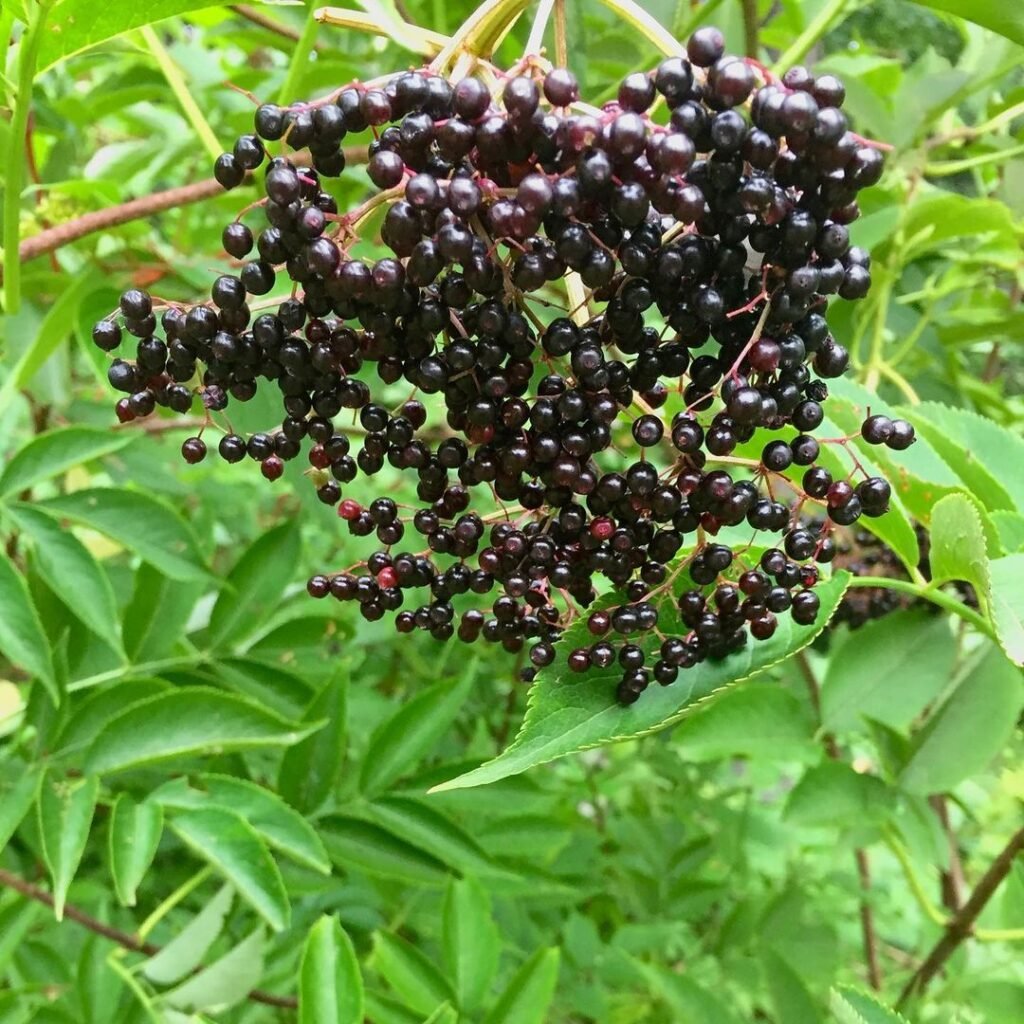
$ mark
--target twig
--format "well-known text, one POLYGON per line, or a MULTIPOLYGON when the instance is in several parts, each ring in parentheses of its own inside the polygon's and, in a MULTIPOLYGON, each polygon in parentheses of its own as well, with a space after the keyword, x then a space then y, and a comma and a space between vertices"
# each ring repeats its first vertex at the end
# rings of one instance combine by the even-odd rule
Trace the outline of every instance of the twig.
POLYGON ((923 962, 904 987, 896 1003, 896 1009, 900 1008, 915 995, 920 995, 931 980, 939 973, 946 962, 963 941, 972 933, 975 922, 1010 870, 1016 856, 1024 850, 1024 828, 1020 828, 1011 838, 980 879, 968 900, 946 927, 943 935, 923 962))
POLYGON ((941 872, 942 892, 942 903, 953 915, 961 908, 966 884, 956 836, 949 819, 947 799, 942 795, 933 795, 928 799, 940 822, 947 840, 949 863, 949 870, 941 872))
MULTIPOLYGON (((298 42, 301 36, 300 32, 292 26, 276 20, 245 4, 239 4, 229 7, 234 13, 256 25, 293 42, 298 42)), ((315 43, 314 49, 320 51, 324 49, 323 44, 315 43)))
MULTIPOLYGON (((865 960, 870 986, 878 992, 882 987, 882 978, 878 952, 878 942, 871 905, 867 898, 871 885, 869 862, 866 851, 859 847, 855 849, 855 858, 862 897, 859 906, 865 960)), ((819 724, 821 720, 820 686, 805 651, 800 651, 795 656, 798 667, 807 684, 812 707, 819 724)), ((824 733, 823 742, 828 758, 837 761, 842 759, 835 737, 829 733, 824 733)))
MULTIPOLYGON (((151 956, 160 952, 161 947, 141 940, 135 936, 105 924, 71 904, 64 904, 64 916, 91 931, 131 951, 151 956)), ((0 883, 16 891, 25 897, 53 909, 54 903, 52 895, 13 873, 0 868, 0 883)), ((297 1008, 298 1004, 296 998, 280 996, 255 989, 247 996, 251 1001, 275 1007, 291 1009, 297 1008)))

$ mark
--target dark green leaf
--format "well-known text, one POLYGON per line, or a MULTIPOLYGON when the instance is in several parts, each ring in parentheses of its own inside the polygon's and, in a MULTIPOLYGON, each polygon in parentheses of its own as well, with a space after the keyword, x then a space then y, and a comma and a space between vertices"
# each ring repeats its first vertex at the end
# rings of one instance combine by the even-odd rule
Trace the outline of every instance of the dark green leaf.
POLYGON ((414 946, 398 936, 384 932, 377 932, 374 937, 374 947, 371 961, 374 967, 407 1005, 422 1014, 431 1014, 442 1004, 452 1000, 454 996, 447 982, 427 956, 414 946))
POLYGON ((64 905, 68 890, 83 856, 99 793, 99 783, 95 775, 77 779, 51 777, 45 780, 40 791, 37 808, 39 829, 44 858, 52 880, 55 915, 62 921, 64 905))
POLYGON ((58 476, 72 468, 122 449, 134 439, 131 434, 79 426, 69 426, 35 436, 12 457, 0 475, 0 497, 6 497, 29 488, 43 480, 58 476))
POLYGON ((366 821, 335 814, 319 821, 319 831, 333 862, 342 869, 363 871, 368 874, 423 885, 442 885, 448 877, 448 872, 444 865, 434 857, 394 836, 389 832, 366 821))
POLYGON ((138 804, 126 794, 121 794, 117 799, 111 812, 109 831, 109 854, 111 870, 118 899, 127 906, 135 906, 136 892, 154 859, 163 829, 163 815, 161 806, 150 799, 138 804))
MULTIPOLYGON (((652 733, 676 722, 694 709, 698 702, 720 688, 739 681, 781 661, 807 645, 822 630, 842 598, 849 576, 843 572, 816 588, 822 604, 818 620, 813 626, 800 626, 784 615, 774 636, 766 642, 748 643, 743 650, 719 662, 705 662, 681 674, 672 686, 650 688, 636 704, 624 708, 615 701, 614 691, 620 672, 613 669, 576 676, 542 672, 530 693, 530 702, 522 729, 513 744, 495 759, 477 769, 434 788, 438 791, 485 784, 572 753, 652 733)), ((566 650, 583 643, 583 627, 573 625, 559 645, 566 650)))
POLYGON ((161 659, 176 651, 193 608, 203 589, 202 581, 181 582, 164 575, 151 565, 144 562, 136 570, 134 590, 123 614, 122 636, 125 649, 132 662, 161 659))
POLYGON ((12 763, 4 766, 9 769, 16 768, 16 773, 12 780, 5 776, 3 786, 0 790, 0 852, 5 848, 37 798, 43 771, 41 764, 27 765, 12 763))
POLYGON ((212 689, 192 687, 161 694, 135 704, 110 721, 95 739, 86 757, 87 771, 104 774, 181 757, 261 747, 288 746, 308 736, 315 727, 292 723, 248 700, 212 689))
POLYGON ((299 985, 299 1024, 362 1024, 364 1017, 364 995, 359 963, 351 940, 336 918, 324 916, 312 927, 306 940, 300 968, 299 985))
POLYGON ((25 581, 7 556, 0 551, 0 654, 28 672, 42 683, 54 704, 59 704, 60 698, 51 655, 51 649, 25 581))
POLYGON ((542 1024, 547 1018, 547 1012, 553 997, 559 971, 559 950, 555 948, 537 950, 519 969, 485 1019, 484 1024, 542 1024))

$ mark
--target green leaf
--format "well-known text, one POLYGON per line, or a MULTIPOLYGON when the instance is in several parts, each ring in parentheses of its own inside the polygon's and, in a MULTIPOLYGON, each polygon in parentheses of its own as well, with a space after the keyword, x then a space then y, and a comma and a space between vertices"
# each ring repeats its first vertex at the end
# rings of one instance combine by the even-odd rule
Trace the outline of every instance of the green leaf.
POLYGON ((144 561, 137 569, 131 598, 124 610, 122 624, 122 638, 127 655, 132 662, 161 659, 174 652, 181 641, 193 608, 203 589, 202 581, 181 582, 168 577, 144 561))
POLYGON ((543 1024, 547 1017, 547 1012, 553 998, 559 971, 559 950, 555 948, 538 949, 520 968, 484 1020, 484 1024, 543 1024))
POLYGON ((761 952, 762 963, 775 1013, 773 1019, 779 1024, 816 1024, 821 1021, 821 1016, 818 1008, 801 978, 780 955, 770 948, 763 948, 761 952))
POLYGON ((1001 750, 1012 733, 1024 699, 1024 680, 1020 671, 1007 661, 997 646, 987 642, 964 669, 961 681, 947 701, 934 713, 915 741, 910 759, 899 778, 900 786, 910 793, 927 794, 946 792, 971 775, 984 769, 1001 750))
POLYGON ((163 829, 163 813, 160 805, 149 799, 138 804, 126 794, 120 794, 112 809, 109 830, 109 851, 110 865, 117 897, 125 906, 135 906, 136 892, 154 859, 163 829))
POLYGON ((434 857, 373 824, 351 817, 334 814, 319 821, 319 831, 333 862, 346 871, 357 870, 372 875, 422 885, 441 885, 448 879, 448 872, 444 865, 434 857))
POLYGON ((829 1004, 831 1012, 836 1024, 910 1024, 905 1018, 896 1012, 881 1005, 873 996, 852 987, 843 985, 831 990, 829 1004))
POLYGON ((126 678, 118 680, 87 694, 84 700, 76 704, 74 715, 69 717, 60 734, 57 753, 61 756, 82 754, 111 720, 135 703, 166 692, 170 689, 170 684, 162 680, 126 678))
MULTIPOLYGON (((747 644, 742 650, 718 662, 704 662, 680 674, 679 679, 668 687, 650 687, 638 702, 626 708, 617 704, 613 693, 621 671, 615 669, 559 678, 555 672, 541 672, 530 693, 530 702, 523 725, 514 742, 497 758, 476 769, 433 788, 435 792, 486 784, 573 753, 655 732, 678 721, 693 710, 697 703, 718 689, 744 679, 787 658, 810 643, 831 617, 844 593, 850 575, 839 573, 816 589, 822 608, 815 625, 797 626, 789 616, 781 616, 776 634, 768 641, 747 644)), ((572 625, 559 643, 564 651, 584 642, 585 625, 572 625)))
POLYGON ((459 1008, 471 1015, 485 1003, 497 970, 501 948, 501 936, 493 918, 488 892, 472 877, 449 883, 444 902, 442 924, 444 959, 446 974, 453 982, 459 1008))
POLYGON ((432 749, 448 729, 463 706, 470 690, 476 668, 472 664, 457 683, 444 681, 428 688, 403 705, 374 732, 363 762, 360 783, 362 791, 370 796, 383 792, 410 770, 432 749))
POLYGON ((224 885, 217 893, 181 931, 157 953, 141 965, 142 972, 151 982, 161 985, 173 984, 190 974, 200 965, 206 954, 221 933, 234 900, 234 889, 229 885, 224 885))
POLYGON ((991 604, 992 618, 999 644, 1009 659, 1018 666, 1024 665, 1024 553, 1017 553, 990 562, 991 604))
POLYGON ((195 536, 190 527, 170 504, 149 494, 118 488, 98 488, 78 491, 39 502, 36 507, 60 518, 65 518, 104 534, 135 553, 165 574, 177 580, 204 579, 208 576, 195 536))
POLYGON ((52 880, 55 915, 58 921, 62 920, 64 905, 68 890, 83 856, 99 793, 99 780, 92 775, 77 779, 62 779, 48 778, 42 785, 37 806, 39 827, 43 856, 52 880))
POLYGON ((913 0, 919 5, 961 17, 993 31, 1024 47, 1024 11, 1018 5, 1000 0, 913 0))
POLYGON ((974 587, 980 599, 986 602, 990 591, 989 566, 985 535, 981 514, 971 498, 963 494, 952 494, 940 500, 935 506, 932 519, 930 559, 932 586, 953 580, 966 581, 974 587))
POLYGON ((849 765, 832 760, 808 769, 789 795, 784 812, 786 820, 796 825, 815 827, 854 827, 879 822, 885 818, 894 803, 893 794, 882 780, 870 775, 857 773, 849 765))
POLYGON ((280 931, 287 927, 290 917, 290 906, 280 873, 266 846, 256 831, 239 815, 220 808, 210 807, 177 812, 170 819, 170 826, 194 852, 214 866, 236 888, 239 893, 274 930, 280 931))
POLYGON ((69 426, 35 436, 12 457, 0 475, 0 497, 5 497, 32 487, 39 482, 59 475, 72 468, 120 450, 135 440, 130 433, 109 431, 81 426, 69 426))
POLYGON ((183 809, 213 806, 233 811, 241 816, 265 839, 269 846, 300 864, 325 874, 330 874, 330 861, 317 833, 307 821, 273 792, 250 781, 221 775, 203 774, 197 777, 193 788, 186 779, 174 779, 152 793, 151 799, 168 808, 183 809))
POLYGON ((84 625, 117 649, 120 645, 120 623, 114 593, 108 577, 91 553, 73 533, 60 527, 54 519, 29 505, 19 504, 10 508, 8 512, 19 528, 33 543, 36 570, 53 592, 84 625))
POLYGON ((359 963, 351 940, 336 918, 324 916, 311 928, 305 944, 299 971, 299 1024, 362 1024, 364 1017, 364 993, 359 963))
POLYGON ((717 997, 685 974, 681 974, 662 966, 649 964, 635 959, 634 964, 642 971, 651 989, 669 1008, 674 1020, 721 1024, 738 1024, 738 1019, 717 997))
POLYGON ((685 761, 702 762, 733 756, 779 758, 781 752, 793 760, 816 761, 819 755, 819 746, 813 741, 814 724, 808 707, 790 693, 770 684, 753 684, 726 689, 695 708, 691 716, 682 721, 675 731, 674 745, 685 761))
POLYGON ((97 4, 90 0, 64 0, 55 9, 48 19, 38 58, 37 73, 41 73, 61 60, 136 28, 184 13, 221 5, 212 0, 145 0, 132 4, 97 4))
POLYGON ((901 413, 911 420, 920 434, 927 438, 950 466, 961 478, 970 492, 989 510, 1006 509, 1024 512, 1024 476, 1018 469, 1024 462, 1024 440, 990 420, 966 409, 952 409, 938 403, 926 402, 905 410, 901 413))
POLYGON ((30 765, 19 765, 13 783, 5 777, 3 786, 0 790, 0 851, 4 850, 37 798, 43 774, 43 766, 37 763, 30 765))
POLYGON ((864 727, 866 720, 875 720, 898 730, 906 730, 927 705, 936 699, 948 683, 956 654, 956 644, 948 617, 937 615, 930 609, 917 608, 895 612, 847 633, 834 647, 823 682, 821 698, 823 728, 832 733, 864 727))
POLYGON ((211 613, 208 632, 210 647, 215 648, 237 644, 253 635, 275 609, 298 564, 300 549, 300 535, 296 521, 287 521, 261 535, 243 553, 228 576, 211 613))
POLYGON ((1001 543, 1003 551, 1010 554, 1024 550, 1024 515, 1004 510, 997 510, 989 514, 989 518, 995 527, 1001 543))
POLYGON ((191 687, 157 695, 130 706, 106 725, 95 738, 86 757, 87 770, 98 774, 110 773, 182 757, 261 747, 287 746, 308 736, 313 728, 289 722, 251 701, 212 689, 191 687))
POLYGON ((308 814, 318 809, 329 797, 340 776, 346 749, 347 703, 349 672, 346 668, 339 671, 323 688, 312 701, 302 719, 304 723, 326 722, 325 726, 285 751, 278 777, 278 788, 283 798, 301 811, 308 814))
POLYGON ((379 931, 375 936, 371 964, 409 1007, 423 1014, 432 1014, 440 1004, 451 1001, 454 996, 447 982, 428 957, 413 945, 396 935, 379 931))
POLYGON ((188 1012, 205 1011, 213 1013, 222 1012, 244 1000, 261 979, 264 961, 265 937, 263 928, 259 927, 229 952, 205 969, 162 996, 162 1000, 169 1005, 188 1012))
POLYGON ((24 579, 6 555, 0 552, 0 653, 41 682, 55 705, 60 704, 60 695, 55 675, 50 646, 24 579))

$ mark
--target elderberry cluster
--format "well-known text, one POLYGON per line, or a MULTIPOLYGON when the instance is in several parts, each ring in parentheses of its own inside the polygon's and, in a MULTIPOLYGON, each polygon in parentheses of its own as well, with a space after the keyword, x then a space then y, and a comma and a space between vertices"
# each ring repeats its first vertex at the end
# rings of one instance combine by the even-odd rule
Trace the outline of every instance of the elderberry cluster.
MULTIPOLYGON (((355 602, 367 621, 394 611, 397 629, 526 649, 534 671, 556 660, 556 643, 570 622, 582 618, 593 641, 567 653, 572 672, 615 667, 617 699, 631 704, 651 681, 669 685, 686 668, 772 636, 782 613, 805 625, 818 615, 818 566, 834 558, 833 527, 887 511, 890 485, 858 467, 837 478, 817 463, 822 442, 846 447, 848 437, 812 437, 825 418, 826 381, 845 372, 849 356, 825 322, 829 298, 862 299, 870 284, 869 256, 850 243, 848 226, 858 215, 857 193, 882 175, 882 155, 848 127, 841 81, 796 67, 777 80, 753 62, 725 55, 721 32, 705 27, 692 36, 683 55, 624 79, 613 102, 588 107, 571 72, 526 59, 495 95, 475 76, 454 83, 423 70, 399 73, 374 86, 353 84, 312 103, 259 106, 253 127, 215 165, 216 179, 228 190, 255 179, 263 196, 223 229, 223 244, 238 270, 215 279, 209 301, 189 307, 130 290, 92 335, 102 350, 115 351, 127 333, 138 339, 133 358, 115 358, 109 373, 122 421, 151 414, 158 405, 182 414, 201 402, 224 461, 256 460, 271 481, 306 447, 317 492, 357 538, 374 535, 379 546, 357 570, 313 576, 309 594, 355 602), (342 214, 327 182, 345 172, 344 140, 370 130, 366 172, 376 190, 342 214), (230 403, 250 401, 261 386, 279 393, 283 419, 274 429, 244 437, 219 422, 230 403), (409 509, 387 496, 366 500, 366 483, 388 465, 413 477, 420 506, 409 509), (351 252, 374 218, 389 255, 372 261, 351 252), (714 538, 731 527, 755 538, 736 543, 714 538), (414 394, 403 402, 384 398, 399 381, 414 394), (263 300, 286 277, 290 297, 263 300)), ((864 423, 863 438, 900 450, 915 440, 909 424, 875 415, 864 423)), ((188 463, 202 461, 208 446, 198 435, 181 446, 188 463)))

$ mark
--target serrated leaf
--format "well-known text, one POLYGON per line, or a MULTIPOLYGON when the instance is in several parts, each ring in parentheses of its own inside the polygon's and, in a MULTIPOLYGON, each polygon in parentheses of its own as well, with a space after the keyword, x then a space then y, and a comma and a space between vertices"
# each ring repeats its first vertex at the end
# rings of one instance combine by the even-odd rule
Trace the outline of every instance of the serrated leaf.
POLYGON ((956 654, 956 642, 948 619, 929 609, 918 608, 895 612, 838 638, 823 681, 821 700, 823 729, 832 732, 864 727, 869 718, 895 729, 906 729, 931 701, 937 697, 948 683, 956 654))
POLYGON ((415 766, 446 732, 464 704, 470 690, 476 668, 472 664, 457 682, 444 681, 428 688, 403 705, 374 732, 364 759, 360 781, 361 790, 370 796, 381 793, 415 766))
POLYGON ((300 546, 300 534, 295 521, 287 521, 263 533, 244 551, 227 577, 211 613, 208 631, 209 645, 214 648, 237 644, 253 635, 277 606, 298 562, 300 546))
POLYGON ((195 853, 210 863, 235 887, 238 892, 276 932, 287 928, 290 918, 290 905, 279 870, 259 834, 240 816, 224 809, 211 807, 177 812, 169 819, 172 829, 195 853))
POLYGON ((385 932, 379 932, 374 935, 374 947, 371 961, 374 967, 408 1006, 422 1014, 431 1014, 441 1004, 452 1000, 454 996, 446 980, 426 955, 410 943, 396 935, 385 932))
POLYGON ((159 694, 130 706, 106 725, 95 738, 86 757, 87 771, 105 774, 182 757, 262 747, 282 747, 297 742, 312 732, 313 728, 290 722, 249 700, 215 690, 199 687, 190 687, 159 694))
POLYGON ((828 761, 807 770, 788 796, 784 812, 785 819, 795 825, 817 827, 854 827, 879 822, 885 818, 894 803, 894 795, 882 780, 870 775, 857 773, 848 764, 828 761))
POLYGON ((341 869, 362 871, 368 874, 423 885, 441 885, 448 879, 448 872, 445 865, 432 856, 371 823, 344 815, 332 814, 318 822, 320 833, 333 862, 341 869))
POLYGON ((468 877, 449 883, 443 908, 442 927, 445 969, 455 988, 457 1004, 464 1012, 472 1014, 484 1004, 497 971, 501 947, 501 936, 493 920, 488 892, 475 879, 468 877))
POLYGON ((39 680, 55 705, 60 705, 60 696, 49 644, 25 581, 7 556, 0 551, 0 654, 39 680))
POLYGON ((909 1024, 906 1018, 894 1011, 883 1006, 873 996, 849 986, 838 986, 830 991, 830 1010, 837 1024, 909 1024))
POLYGON ((60 527, 54 519, 28 505, 20 504, 9 508, 8 512, 19 528, 32 541, 35 569, 53 592, 84 625, 117 649, 120 645, 118 613, 114 593, 108 577, 91 553, 73 533, 60 527))
POLYGON ((241 1002, 259 982, 263 972, 265 937, 263 928, 259 927, 229 952, 205 969, 162 996, 162 1001, 169 1005, 188 1012, 222 1012, 241 1002))
POLYGON ((163 813, 160 805, 149 799, 138 804, 126 794, 121 794, 117 799, 111 812, 109 831, 109 859, 116 895, 125 906, 135 906, 136 892, 154 859, 163 829, 163 813))
POLYGON ((202 581, 183 582, 169 578, 151 565, 143 561, 137 569, 131 598, 124 609, 122 621, 122 639, 126 653, 132 662, 161 659, 174 652, 180 645, 193 608, 204 588, 202 581))
POLYGON ((485 1019, 483 1024, 543 1024, 553 997, 558 978, 560 957, 558 948, 538 949, 519 969, 485 1019))
POLYGON ((325 721, 324 727, 285 751, 278 777, 278 788, 282 796, 302 812, 309 813, 319 808, 329 797, 340 776, 346 749, 348 674, 347 668, 338 672, 315 697, 303 716, 303 722, 325 721))
POLYGON ((935 712, 915 739, 910 759, 899 778, 900 787, 911 793, 928 794, 946 792, 971 775, 984 769, 1001 750, 1012 733, 1024 699, 1024 679, 1019 669, 1009 663, 996 645, 987 642, 964 669, 961 680, 947 701, 935 712))
POLYGON ((1024 11, 1019 6, 999 0, 913 0, 919 5, 961 17, 996 32, 1019 45, 1024 46, 1024 11))
POLYGON ((971 498, 963 494, 951 494, 936 503, 932 519, 930 562, 933 585, 955 580, 966 581, 974 587, 981 601, 986 602, 990 591, 989 563, 984 529, 981 514, 971 498))
POLYGON ((60 475, 72 468, 120 450, 135 440, 132 435, 82 426, 71 426, 54 430, 35 436, 14 454, 0 475, 0 499, 25 490, 44 480, 60 475))
POLYGON ((119 679, 112 684, 99 688, 86 696, 75 708, 75 714, 69 717, 59 735, 58 754, 62 756, 71 754, 81 756, 99 733, 114 718, 132 705, 170 690, 170 684, 162 680, 152 679, 119 679))
POLYGON ((364 1017, 364 993, 359 963, 351 940, 336 918, 324 916, 312 927, 305 944, 299 971, 299 1024, 362 1024, 364 1017))
POLYGON ((142 973, 152 982, 159 985, 171 985, 189 975, 200 965, 206 954, 221 933, 234 899, 234 890, 231 885, 224 885, 217 893, 181 931, 157 953, 142 964, 142 973))
POLYGON ((138 555, 168 576, 181 581, 209 578, 194 534, 188 525, 170 504, 151 495, 121 488, 96 488, 77 491, 37 503, 35 507, 59 518, 65 518, 104 534, 138 555))
POLYGON ((1024 553, 1018 553, 990 561, 991 608, 992 618, 999 644, 1008 658, 1018 666, 1024 665, 1024 553))
POLYGON ((150 795, 152 800, 167 808, 184 809, 212 806, 224 808, 242 816, 265 839, 269 846, 300 864, 325 874, 330 873, 330 861, 317 833, 307 821, 273 792, 249 781, 221 775, 200 774, 191 786, 186 779, 171 780, 150 795))
POLYGON ((47 778, 41 787, 37 806, 39 830, 44 858, 52 880, 55 915, 58 921, 63 919, 63 911, 68 889, 75 875, 84 853, 99 793, 99 780, 91 775, 84 778, 74 779, 47 778))
MULTIPOLYGON (((651 686, 635 704, 625 708, 616 703, 614 692, 621 670, 613 669, 576 676, 543 670, 534 685, 524 723, 514 742, 497 758, 472 771, 433 788, 435 792, 486 784, 570 754, 660 731, 692 712, 697 703, 718 689, 744 679, 787 658, 810 643, 823 628, 839 604, 849 579, 848 573, 838 573, 816 589, 822 605, 817 623, 808 627, 795 624, 789 616, 781 616, 776 634, 768 641, 747 644, 742 650, 718 662, 704 662, 684 672, 670 687, 651 686)), ((562 652, 584 643, 585 624, 573 624, 560 642, 562 652)))

